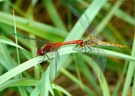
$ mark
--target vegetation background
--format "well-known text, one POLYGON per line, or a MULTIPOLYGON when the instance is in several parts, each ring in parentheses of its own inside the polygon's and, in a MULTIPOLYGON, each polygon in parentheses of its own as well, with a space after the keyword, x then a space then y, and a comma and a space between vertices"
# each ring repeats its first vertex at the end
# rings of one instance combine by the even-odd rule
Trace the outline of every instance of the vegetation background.
POLYGON ((0 96, 57 96, 135 96, 135 37, 134 33, 135 19, 135 0, 68 0, 0 0, 0 96), (126 46, 126 48, 120 48, 109 46, 98 46, 94 47, 100 51, 95 51, 84 53, 77 51, 73 50, 74 45, 65 46, 59 49, 58 51, 60 59, 52 52, 48 53, 49 58, 45 58, 43 61, 43 56, 37 56, 36 52, 37 48, 42 46, 48 42, 59 42, 70 41, 80 39, 86 40, 90 36, 95 36, 105 41, 110 42, 122 44, 126 46), (38 38, 37 40, 24 39, 23 36, 26 36, 30 38, 38 38), (44 42, 39 42, 39 39, 46 41, 44 42), (100 62, 98 62, 97 57, 100 57, 100 62), (48 60, 50 58, 56 58, 55 59, 48 60), (57 68, 55 67, 57 62, 57 68))

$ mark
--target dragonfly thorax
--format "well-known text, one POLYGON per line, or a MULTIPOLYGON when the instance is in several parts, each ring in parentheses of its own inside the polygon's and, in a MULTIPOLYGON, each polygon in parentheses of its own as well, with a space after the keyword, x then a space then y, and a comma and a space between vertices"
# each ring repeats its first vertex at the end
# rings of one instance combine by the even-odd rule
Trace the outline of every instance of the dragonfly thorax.
POLYGON ((91 46, 95 46, 99 45, 99 40, 94 38, 91 38, 84 42, 84 45, 86 45, 89 46, 87 45, 91 46))
POLYGON ((45 43, 44 50, 46 50, 46 52, 49 52, 53 50, 55 46, 54 47, 54 43, 48 42, 46 45, 45 43))

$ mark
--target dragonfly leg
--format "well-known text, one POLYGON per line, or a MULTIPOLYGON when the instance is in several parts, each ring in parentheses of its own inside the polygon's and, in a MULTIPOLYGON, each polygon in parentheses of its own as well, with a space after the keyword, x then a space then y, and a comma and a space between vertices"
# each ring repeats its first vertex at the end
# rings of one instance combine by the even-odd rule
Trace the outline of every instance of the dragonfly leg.
POLYGON ((73 50, 78 51, 75 49, 79 46, 77 45, 71 50, 73 50))
POLYGON ((80 50, 74 49, 78 47, 81 48, 79 47, 81 46, 77 45, 72 49, 79 52, 81 52, 82 55, 84 55, 84 53, 82 51, 86 49, 85 47, 82 47, 80 50))
POLYGON ((56 54, 57 55, 59 60, 60 60, 60 57, 58 51, 57 49, 56 54))
MULTIPOLYGON (((49 60, 51 60, 47 54, 46 54, 45 53, 44 58, 45 56, 46 55, 46 56, 49 60)), ((44 60, 44 59, 43 58, 43 60, 44 60)))
POLYGON ((44 62, 45 58, 45 56, 50 60, 49 56, 46 54, 44 56, 43 54, 43 59, 38 63, 40 63, 44 62))
POLYGON ((43 61, 45 59, 45 55, 50 61, 49 55, 48 57, 47 52, 44 48, 43 50, 45 54, 44 55, 43 61))
POLYGON ((55 58, 54 56, 55 62, 55 72, 54 70, 55 74, 54 73, 56 79, 57 74, 57 59, 58 51, 55 52, 55 58))
POLYGON ((80 47, 81 46, 77 45, 71 50, 80 51, 80 53, 83 49, 84 48, 79 49, 77 49, 77 47, 80 48, 80 47))
POLYGON ((93 50, 89 47, 87 48, 91 51, 93 50))

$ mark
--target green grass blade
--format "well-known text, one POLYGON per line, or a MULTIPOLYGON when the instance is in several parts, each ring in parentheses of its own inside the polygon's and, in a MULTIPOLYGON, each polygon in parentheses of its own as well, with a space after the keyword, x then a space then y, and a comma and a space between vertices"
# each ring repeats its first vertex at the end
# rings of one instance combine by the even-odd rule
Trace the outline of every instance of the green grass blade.
POLYGON ((63 69, 61 69, 61 72, 73 81, 78 85, 80 85, 81 83, 82 89, 82 90, 88 94, 90 95, 88 96, 96 96, 96 94, 86 86, 81 82, 76 79, 78 78, 76 78, 71 74, 67 71, 63 69))
POLYGON ((49 14, 49 15, 53 22, 56 27, 61 29, 66 30, 66 29, 61 19, 60 18, 60 17, 54 5, 53 4, 52 0, 43 0, 44 2, 45 8, 46 6, 47 11, 49 14), (50 9, 51 9, 51 10, 50 11, 50 9))
POLYGON ((120 6, 122 4, 123 0, 120 0, 116 1, 116 2, 112 9, 111 8, 111 12, 110 10, 109 12, 104 18, 101 22, 102 23, 98 24, 97 28, 95 28, 95 29, 91 35, 96 35, 100 33, 98 32, 101 32, 104 28, 106 25, 107 23, 108 25, 108 23, 113 16, 116 11, 120 6))
POLYGON ((67 96, 72 96, 70 93, 60 86, 53 84, 52 85, 53 89, 59 90, 60 91, 66 95, 67 96))
MULTIPOLYGON (((64 31, 57 28, 53 28, 53 27, 46 24, 41 23, 34 21, 29 22, 28 20, 17 16, 15 16, 16 20, 16 27, 26 31, 35 35, 37 35, 43 38, 45 38, 51 41, 53 40, 50 38, 54 38, 55 41, 55 39, 63 41, 61 39, 61 38, 56 37, 59 36, 63 38, 64 37, 67 35, 67 32, 64 31), (57 36, 54 36, 55 35, 57 36)), ((13 26, 13 19, 12 15, 6 13, 0 12, 0 22, 3 23, 13 26)))
MULTIPOLYGON (((135 65, 135 61, 131 61, 130 60, 128 69, 125 83, 124 88, 122 94, 122 96, 127 96, 130 84, 131 84, 132 79, 134 75, 135 65)), ((134 36, 134 40, 131 54, 132 57, 135 57, 135 53, 134 55, 135 51, 135 34, 134 36)))
MULTIPOLYGON (((115 13, 114 15, 128 23, 134 26, 135 26, 134 18, 127 14, 127 13, 120 9, 118 9, 115 13)), ((110 9, 111 7, 111 5, 107 3, 105 6, 106 9, 110 9)))
POLYGON ((8 44, 9 45, 20 48, 21 49, 25 50, 25 49, 15 43, 7 38, 2 36, 0 36, 0 43, 8 44))

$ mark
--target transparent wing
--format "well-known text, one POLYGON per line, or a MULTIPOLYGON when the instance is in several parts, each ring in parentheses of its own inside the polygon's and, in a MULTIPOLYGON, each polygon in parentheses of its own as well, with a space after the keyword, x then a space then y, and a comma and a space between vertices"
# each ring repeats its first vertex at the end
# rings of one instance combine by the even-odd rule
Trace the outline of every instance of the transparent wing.
MULTIPOLYGON (((102 71, 102 73, 104 73, 107 61, 105 52, 99 48, 95 48, 97 49, 95 50, 97 53, 97 63, 99 67, 102 71)), ((101 74, 100 73, 100 77, 103 82, 103 78, 101 74)))
MULTIPOLYGON (((90 20, 89 20, 89 17, 86 14, 84 14, 85 15, 85 19, 84 19, 80 21, 80 23, 83 28, 85 30, 86 25, 85 25, 86 23, 85 22, 87 22, 87 24, 90 24, 90 20), (84 22, 84 21, 86 21, 84 22)), ((79 19, 81 15, 75 9, 73 6, 69 5, 69 7, 72 12, 79 19)), ((86 35, 90 36, 92 31, 94 30, 94 27, 91 25, 89 25, 85 33, 86 35)))
MULTIPOLYGON (((42 40, 38 38, 32 37, 30 36, 32 35, 27 36, 26 34, 20 33, 18 32, 17 34, 13 33, 9 33, 9 35, 13 36, 17 36, 18 40, 21 41, 23 40, 24 42, 27 41, 25 42, 30 41, 36 41, 39 46, 41 46, 45 44, 46 43, 48 42, 46 40, 42 40)), ((23 43, 22 41, 21 43, 23 43)))
POLYGON ((106 63, 107 62, 105 52, 99 48, 98 47, 94 50, 92 51, 96 51, 95 52, 97 55, 96 54, 97 62, 99 66, 103 72, 105 71, 106 63))
MULTIPOLYGON (((69 6, 69 8, 72 12, 79 19, 81 15, 75 9, 73 6, 74 6, 68 5, 69 6)), ((85 25, 86 23, 85 22, 87 22, 87 19, 85 19, 80 21, 81 26, 83 27, 83 29, 85 29, 86 25, 85 25), (84 22, 84 21, 86 21, 84 22)))
MULTIPOLYGON (((88 38, 90 36, 92 31, 94 30, 94 26, 91 25, 93 24, 90 24, 87 29, 86 31, 86 35, 88 35, 88 38)), ((89 24, 90 21, 87 15, 85 14, 84 13, 87 23, 89 24)))

